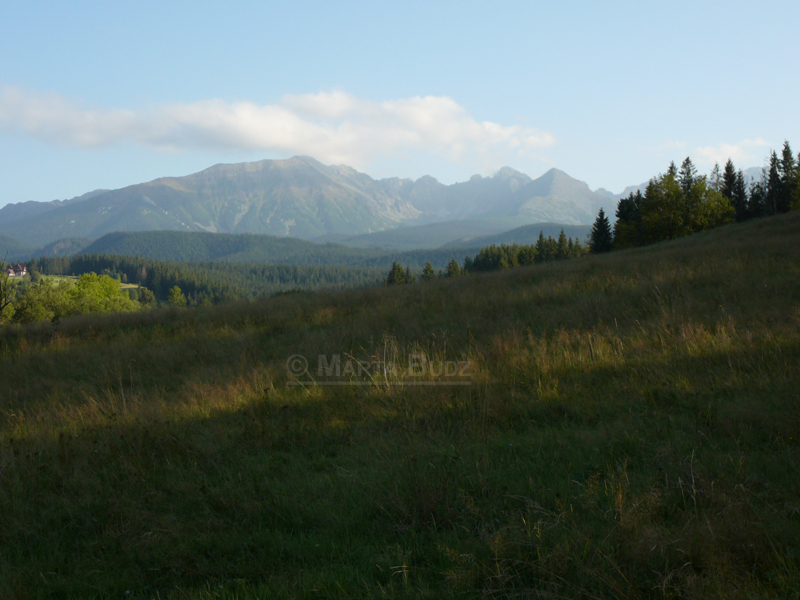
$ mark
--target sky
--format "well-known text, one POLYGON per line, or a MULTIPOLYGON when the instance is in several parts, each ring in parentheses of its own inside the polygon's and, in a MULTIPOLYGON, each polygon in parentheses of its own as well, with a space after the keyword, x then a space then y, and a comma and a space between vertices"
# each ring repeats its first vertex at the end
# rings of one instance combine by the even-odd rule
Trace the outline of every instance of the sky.
POLYGON ((465 180, 475 173, 488 176, 507 165, 536 178, 554 166, 589 184, 616 192, 647 180, 690 155, 702 173, 731 157, 738 168, 758 166, 787 139, 800 149, 799 84, 796 42, 800 5, 797 1, 549 2, 416 2, 255 2, 153 1, 53 2, 5 0, 0 4, 0 204, 70 198, 98 188, 118 188, 166 176, 186 175, 216 164, 309 155, 327 164, 347 164, 376 178, 433 176, 445 183, 465 180))

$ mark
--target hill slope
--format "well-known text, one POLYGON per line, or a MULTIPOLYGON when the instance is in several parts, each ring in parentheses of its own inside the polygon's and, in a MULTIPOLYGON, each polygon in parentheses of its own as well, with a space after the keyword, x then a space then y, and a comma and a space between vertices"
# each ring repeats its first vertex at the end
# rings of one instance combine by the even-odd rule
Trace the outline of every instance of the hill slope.
MULTIPOLYGON (((344 238, 339 243, 348 246, 358 248, 379 248, 405 250, 431 248, 436 248, 451 244, 457 240, 466 240, 475 237, 504 232, 518 223, 512 219, 465 219, 439 222, 420 225, 399 227, 394 229, 344 238)), ((463 243, 456 243, 457 246, 463 246, 463 243)))
POLYGON ((527 225, 497 234, 458 239, 448 243, 444 247, 484 246, 505 244, 509 245, 514 244, 528 245, 536 243, 540 234, 557 239, 562 229, 567 236, 578 240, 584 243, 591 231, 591 227, 587 225, 573 226, 550 223, 537 223, 531 225, 527 225))
POLYGON ((110 254, 128 256, 142 256, 161 260, 180 261, 217 261, 310 264, 351 264, 374 254, 331 244, 322 245, 294 238, 249 234, 218 234, 199 232, 150 231, 146 232, 118 232, 107 234, 82 249, 82 253, 110 254))
POLYGON ((4 330, 0 370, 36 375, 0 390, 0 537, 0 596, 80 596, 213 597, 491 597, 681 598, 790 597, 798 593, 797 541, 800 537, 796 506, 800 491, 798 390, 800 386, 800 211, 645 248, 522 269, 385 289, 279 296, 264 302, 190 311, 157 311, 4 330))
POLYGON ((13 261, 26 259, 34 249, 34 247, 24 242, 22 242, 11 237, 0 235, 0 260, 13 261))

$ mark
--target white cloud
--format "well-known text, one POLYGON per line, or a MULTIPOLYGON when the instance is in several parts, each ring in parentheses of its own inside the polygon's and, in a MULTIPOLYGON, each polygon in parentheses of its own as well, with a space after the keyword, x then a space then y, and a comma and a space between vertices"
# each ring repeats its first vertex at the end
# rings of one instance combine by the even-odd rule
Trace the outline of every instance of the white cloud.
POLYGON ((754 140, 745 139, 735 144, 721 144, 717 146, 709 146, 701 148, 697 148, 694 154, 695 160, 698 164, 705 165, 711 165, 716 164, 724 165, 729 158, 736 164, 740 166, 745 166, 761 159, 759 149, 770 146, 764 139, 759 138, 754 140))
POLYGON ((424 151, 457 163, 478 163, 497 153, 523 155, 554 145, 553 134, 535 129, 476 121, 466 109, 448 97, 427 96, 377 102, 361 99, 342 91, 285 96, 276 104, 260 105, 250 102, 226 102, 222 100, 206 100, 185 104, 164 105, 150 110, 106 109, 88 108, 56 95, 44 95, 7 87, 0 90, 0 128, 24 133, 46 142, 82 148, 94 148, 123 143, 133 143, 160 150, 174 151, 195 150, 257 150, 289 154, 307 154, 325 162, 361 165, 377 157, 424 151))

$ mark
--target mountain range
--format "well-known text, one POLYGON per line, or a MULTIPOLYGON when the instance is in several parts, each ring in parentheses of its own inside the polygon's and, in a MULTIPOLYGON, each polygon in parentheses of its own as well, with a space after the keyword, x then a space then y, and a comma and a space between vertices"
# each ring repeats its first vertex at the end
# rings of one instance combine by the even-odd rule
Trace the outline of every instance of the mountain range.
POLYGON ((507 166, 491 177, 474 176, 465 182, 446 185, 427 175, 416 180, 395 178, 376 180, 345 165, 325 165, 309 157, 299 156, 288 159, 217 165, 185 177, 165 177, 115 190, 96 190, 70 200, 11 204, 0 208, 0 234, 37 248, 66 238, 95 239, 112 232, 154 230, 268 234, 318 241, 334 241, 353 246, 409 248, 437 247, 454 240, 501 233, 523 225, 543 222, 585 226, 592 223, 600 206, 612 211, 617 199, 591 191, 587 185, 554 168, 535 180, 507 166), (400 239, 392 247, 391 236, 400 239))

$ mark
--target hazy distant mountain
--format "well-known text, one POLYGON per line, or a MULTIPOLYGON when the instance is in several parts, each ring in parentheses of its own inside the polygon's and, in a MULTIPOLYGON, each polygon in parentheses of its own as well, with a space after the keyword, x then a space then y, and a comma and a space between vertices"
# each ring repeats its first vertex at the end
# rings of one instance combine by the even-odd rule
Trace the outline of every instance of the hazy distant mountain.
POLYGON ((413 226, 404 226, 389 230, 339 239, 337 243, 356 248, 381 248, 397 250, 407 250, 440 247, 456 239, 466 239, 506 231, 517 224, 514 219, 464 219, 462 220, 452 220, 413 226))
POLYGON ((627 186, 621 193, 613 196, 617 200, 628 197, 632 193, 636 194, 637 190, 644 194, 649 183, 650 182, 644 182, 638 185, 627 186))
MULTIPOLYGON (((376 180, 347 166, 326 166, 309 157, 296 157, 286 160, 267 160, 251 163, 219 165, 185 177, 168 177, 111 191, 99 190, 71 200, 43 203, 27 202, 0 208, 0 232, 38 247, 65 238, 98 238, 113 231, 150 231, 159 230, 265 234, 310 239, 342 240, 364 235, 368 238, 348 242, 357 245, 379 245, 368 234, 447 221, 482 221, 482 226, 473 223, 400 233, 422 236, 423 247, 437 247, 456 238, 497 233, 525 224, 544 222, 591 224, 599 206, 614 202, 607 197, 593 192, 586 185, 555 169, 535 180, 506 166, 491 177, 474 176, 468 181, 445 186, 429 175, 416 180, 395 178, 376 180)), ((412 244, 381 242, 392 247, 421 247, 417 241, 412 244)), ((386 241, 392 237, 375 235, 386 241)))
POLYGON ((492 177, 472 176, 469 181, 445 186, 432 177, 425 176, 415 181, 408 179, 385 179, 378 182, 390 193, 394 193, 407 200, 424 214, 422 220, 433 221, 467 219, 486 215, 487 211, 497 202, 510 197, 522 187, 532 181, 530 177, 509 167, 503 167, 492 177))
POLYGON ((759 181, 761 177, 762 173, 762 167, 751 167, 743 170, 743 174, 747 183, 750 183, 752 180, 759 181))
POLYGON ((615 206, 615 202, 609 198, 591 191, 587 184, 577 180, 557 169, 551 169, 541 177, 524 185, 509 197, 498 200, 491 208, 489 212, 493 217, 516 217, 520 225, 541 222, 559 223, 577 225, 592 224, 600 207, 615 206))
POLYGON ((86 200, 97 195, 107 192, 109 190, 96 190, 68 200, 55 200, 48 202, 43 202, 29 201, 6 205, 0 208, 0 223, 9 223, 37 216, 49 211, 56 209, 62 206, 86 200))
POLYGON ((9 262, 27 259, 34 250, 34 247, 30 245, 7 236, 0 235, 0 259, 9 262))
POLYGON ((457 239, 447 243, 444 247, 450 247, 457 248, 469 246, 482 247, 491 245, 512 244, 530 245, 536 243, 541 232, 546 237, 558 238, 562 229, 566 236, 585 243, 592 229, 591 225, 566 225, 551 223, 539 223, 523 226, 497 234, 468 238, 457 239))
POLYGON ((308 238, 330 233, 354 234, 391 228, 419 217, 421 213, 405 200, 388 195, 375 180, 348 167, 326 166, 308 157, 296 157, 291 159, 215 166, 198 173, 184 177, 169 177, 100 194, 83 201, 60 206, 37 215, 20 218, 12 224, 0 222, 0 233, 12 233, 38 245, 66 237, 98 237, 113 231, 171 230, 270 234, 308 238))
POLYGON ((595 190, 594 189, 594 193, 604 197, 606 198, 615 199, 619 196, 618 195, 604 188, 599 188, 595 190))

